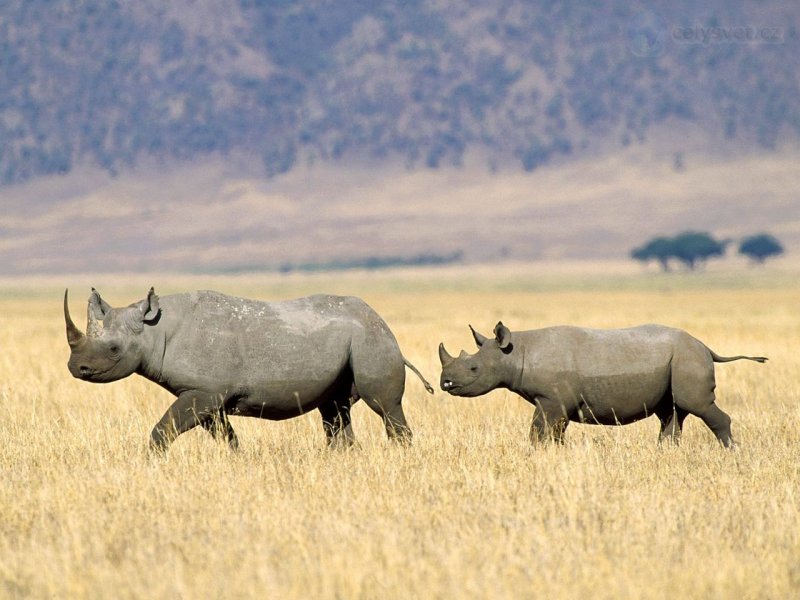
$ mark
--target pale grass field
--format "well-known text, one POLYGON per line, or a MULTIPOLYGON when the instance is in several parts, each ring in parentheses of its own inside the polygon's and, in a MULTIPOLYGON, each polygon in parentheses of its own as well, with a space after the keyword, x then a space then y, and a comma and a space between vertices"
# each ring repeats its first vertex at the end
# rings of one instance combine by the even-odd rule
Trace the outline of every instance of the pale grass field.
POLYGON ((711 275, 661 277, 635 275, 600 285, 601 278, 549 280, 549 287, 533 288, 513 273, 473 282, 456 273, 428 273, 277 278, 94 280, 108 301, 119 306, 139 299, 153 282, 160 293, 207 287, 270 300, 316 291, 352 292, 364 297, 387 319, 405 354, 433 383, 440 376, 436 347, 443 340, 452 353, 473 349, 467 322, 488 335, 499 318, 514 330, 565 323, 616 328, 653 321, 688 329, 720 354, 767 354, 767 365, 743 362, 717 366, 718 404, 731 415, 739 450, 727 453, 698 419, 688 417, 681 447, 657 447, 657 420, 616 428, 570 425, 565 446, 528 446, 531 407, 506 391, 471 400, 428 394, 410 374, 404 406, 416 436, 412 447, 392 447, 378 419, 361 402, 353 408, 358 447, 347 451, 326 451, 318 413, 280 423, 233 417, 243 448, 235 455, 198 430, 180 437, 164 460, 147 455, 148 431, 171 402, 167 393, 139 377, 101 386, 73 380, 65 368, 68 354, 60 303, 64 285, 73 286, 72 314, 82 327, 88 287, 81 278, 2 285, 0 297, 0 598, 788 598, 800 595, 800 286, 787 276, 745 272, 719 281, 711 275))

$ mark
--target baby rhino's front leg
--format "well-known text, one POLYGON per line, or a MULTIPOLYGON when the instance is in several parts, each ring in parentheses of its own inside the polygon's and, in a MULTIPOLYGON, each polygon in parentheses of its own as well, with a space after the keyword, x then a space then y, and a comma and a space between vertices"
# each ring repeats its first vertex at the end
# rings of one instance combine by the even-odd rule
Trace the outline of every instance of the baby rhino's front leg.
POLYGON ((536 444, 545 441, 551 440, 560 443, 564 443, 564 434, 569 421, 565 414, 561 405, 541 397, 537 397, 533 403, 535 407, 530 430, 530 440, 532 444, 536 444))

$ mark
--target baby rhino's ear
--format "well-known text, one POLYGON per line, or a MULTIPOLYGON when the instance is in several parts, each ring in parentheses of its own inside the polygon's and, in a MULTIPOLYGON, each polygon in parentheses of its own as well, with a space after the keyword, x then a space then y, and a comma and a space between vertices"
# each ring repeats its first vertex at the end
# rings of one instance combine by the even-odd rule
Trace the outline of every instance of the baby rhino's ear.
POLYGON ((153 321, 158 317, 158 296, 156 296, 156 291, 151 287, 149 292, 147 292, 147 297, 139 303, 142 311, 142 320, 146 323, 153 321))
POLYGON ((135 305, 139 310, 141 314, 141 320, 146 323, 149 323, 153 321, 158 317, 159 311, 159 297, 155 294, 153 286, 151 287, 146 298, 135 305))
POLYGON ((499 347, 502 349, 506 349, 510 346, 511 342, 511 332, 502 322, 498 322, 494 330, 495 337, 499 347))

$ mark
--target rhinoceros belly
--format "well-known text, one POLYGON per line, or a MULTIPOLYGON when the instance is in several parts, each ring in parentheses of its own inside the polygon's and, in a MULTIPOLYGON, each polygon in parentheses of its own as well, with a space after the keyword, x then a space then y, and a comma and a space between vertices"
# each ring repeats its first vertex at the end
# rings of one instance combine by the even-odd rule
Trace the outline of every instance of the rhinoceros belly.
POLYGON ((577 418, 587 423, 612 424, 624 424, 644 418, 652 414, 656 406, 662 399, 668 388, 670 376, 671 343, 668 337, 659 331, 653 333, 647 328, 635 328, 624 330, 596 330, 587 332, 586 337, 575 351, 576 371, 580 393, 577 418))
POLYGON ((230 414, 257 417, 274 420, 281 420, 301 415, 313 410, 326 401, 335 399, 343 400, 350 396, 352 382, 352 376, 346 368, 336 373, 326 371, 322 374, 309 372, 306 377, 297 377, 286 380, 279 379, 263 381, 252 387, 243 390, 235 399, 229 409, 230 414))
POLYGON ((651 415, 666 393, 668 386, 668 378, 653 373, 634 375, 628 374, 585 377, 581 383, 577 407, 571 419, 581 422, 607 425, 624 424, 636 421, 651 415))

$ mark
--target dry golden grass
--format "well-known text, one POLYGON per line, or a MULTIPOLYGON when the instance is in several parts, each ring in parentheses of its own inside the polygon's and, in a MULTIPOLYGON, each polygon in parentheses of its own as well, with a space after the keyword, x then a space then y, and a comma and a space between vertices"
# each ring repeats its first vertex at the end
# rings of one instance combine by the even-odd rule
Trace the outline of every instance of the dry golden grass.
MULTIPOLYGON (((719 403, 731 416, 739 450, 724 452, 698 418, 688 418, 681 447, 656 447, 656 420, 615 428, 570 425, 565 446, 530 447, 526 441, 532 407, 505 391, 472 400, 427 395, 413 376, 408 377, 405 409, 416 435, 412 448, 393 447, 386 440, 378 419, 360 402, 353 410, 358 447, 347 451, 326 451, 318 414, 279 423, 234 417, 243 448, 235 455, 198 430, 180 437, 164 460, 150 457, 145 448, 150 429, 171 401, 165 392, 138 377, 107 385, 84 384, 69 377, 58 282, 6 284, 0 291, 0 581, 0 597, 19 598, 460 598, 464 597, 623 598, 786 598, 800 595, 800 410, 800 287, 786 278, 743 273, 730 286, 709 276, 661 278, 631 276, 602 286, 599 279, 550 281, 549 286, 535 287, 510 274, 481 282, 435 270, 429 275, 405 274, 214 280, 155 281, 159 293, 203 287, 268 299, 326 290, 361 294, 388 320, 406 355, 432 380, 438 379, 437 343, 444 340, 451 352, 471 346, 467 322, 488 333, 499 318, 514 330, 563 323, 610 328, 654 321, 685 328, 720 353, 768 354, 768 365, 741 362, 717 366, 719 403)), ((118 306, 138 299, 147 288, 130 281, 97 281, 107 299, 118 306)), ((76 317, 86 291, 73 290, 76 317)))

